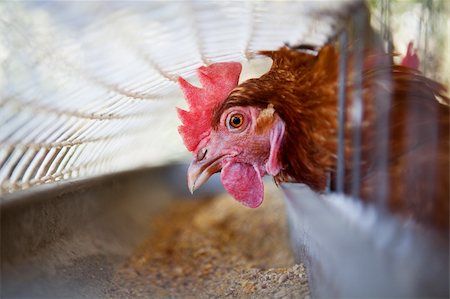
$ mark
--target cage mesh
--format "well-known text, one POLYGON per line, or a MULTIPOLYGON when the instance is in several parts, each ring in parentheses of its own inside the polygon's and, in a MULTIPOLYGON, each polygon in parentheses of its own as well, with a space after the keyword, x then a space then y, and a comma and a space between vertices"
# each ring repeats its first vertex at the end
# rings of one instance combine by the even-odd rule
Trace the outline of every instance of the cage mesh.
MULTIPOLYGON (((285 43, 322 45, 335 30, 340 19, 345 18, 345 10, 356 1, 336 2, 207 2, 119 2, 96 2, 1 2, 0 10, 0 194, 5 194, 37 185, 69 179, 82 178, 142 167, 162 164, 181 159, 187 154, 176 131, 178 123, 174 107, 185 105, 176 82, 178 76, 190 77, 199 66, 221 61, 248 61, 255 57, 256 51, 264 49, 276 49, 285 43)), ((254 72, 250 65, 246 73, 254 72)))

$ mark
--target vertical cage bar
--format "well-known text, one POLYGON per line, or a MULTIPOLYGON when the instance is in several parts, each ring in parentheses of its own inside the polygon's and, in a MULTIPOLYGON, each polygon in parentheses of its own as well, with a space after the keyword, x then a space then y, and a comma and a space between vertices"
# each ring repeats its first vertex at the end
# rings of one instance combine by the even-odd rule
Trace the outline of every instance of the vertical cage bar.
MULTIPOLYGON (((391 189, 389 178, 389 158, 390 122, 389 114, 391 103, 391 97, 389 93, 377 89, 375 96, 376 104, 374 108, 377 114, 376 125, 375 129, 377 142, 375 144, 375 153, 372 155, 377 156, 379 172, 383 174, 376 177, 375 199, 379 208, 383 210, 387 207, 387 202, 389 195, 390 187, 391 189)), ((391 18, 391 3, 387 0, 383 0, 381 3, 382 10, 381 17, 380 29, 382 33, 383 50, 387 51, 387 53, 392 53, 392 38, 390 22, 391 18)), ((391 90, 392 88, 392 76, 388 71, 378 75, 377 82, 383 82, 384 89, 391 90)), ((384 62, 391 64, 391 61, 384 62)), ((390 65, 386 65, 386 67, 390 67, 390 65)))
POLYGON ((345 167, 344 163, 345 157, 344 158, 345 146, 345 118, 346 96, 347 65, 348 57, 348 36, 347 31, 344 30, 339 37, 339 76, 338 99, 338 138, 337 169, 337 173, 336 190, 339 194, 344 192, 344 185, 345 167))
POLYGON ((353 197, 359 197, 360 190, 361 170, 361 131, 364 107, 363 105, 362 92, 363 85, 362 78, 365 39, 367 15, 365 9, 360 9, 356 14, 354 18, 355 41, 354 44, 354 56, 353 58, 354 62, 353 66, 354 70, 354 83, 351 114, 352 127, 353 131, 352 137, 353 147, 352 172, 352 180, 351 193, 353 197))
MULTIPOLYGON (((423 5, 422 3, 422 8, 425 12, 425 19, 424 23, 425 27, 424 36, 424 52, 422 57, 426 57, 430 54, 428 53, 429 47, 429 38, 428 34, 433 29, 431 28, 432 24, 430 24, 433 16, 433 1, 429 0, 427 0, 423 5), (423 8, 424 4, 427 7, 423 8)), ((427 59, 422 59, 421 64, 422 64, 423 72, 426 75, 430 76, 430 74, 428 74, 428 68, 427 59)))
POLYGON ((386 26, 385 26, 388 33, 387 46, 387 51, 388 53, 392 53, 394 52, 393 43, 393 38, 391 30, 391 14, 392 16, 391 3, 393 1, 385 0, 386 2, 387 9, 386 18, 386 26))
POLYGON ((391 12, 391 1, 389 0, 382 0, 380 4, 381 5, 380 22, 380 26, 381 36, 383 43, 383 49, 388 53, 392 53, 393 51, 392 37, 390 28, 391 26, 391 18, 390 20, 391 12))

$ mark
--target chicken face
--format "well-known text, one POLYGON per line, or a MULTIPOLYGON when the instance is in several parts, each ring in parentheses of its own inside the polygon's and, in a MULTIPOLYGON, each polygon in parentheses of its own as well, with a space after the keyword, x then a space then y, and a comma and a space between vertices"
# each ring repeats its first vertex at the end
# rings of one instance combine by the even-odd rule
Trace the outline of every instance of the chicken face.
POLYGON ((259 206, 263 199, 263 185, 262 178, 265 174, 276 175, 282 169, 278 158, 278 154, 284 132, 284 123, 276 114, 272 106, 265 109, 253 107, 233 107, 226 110, 222 113, 219 124, 210 134, 199 143, 195 153, 195 157, 188 170, 188 182, 189 188, 192 192, 201 186, 214 173, 221 172, 221 180, 226 190, 236 199, 245 205, 253 208, 259 206))
POLYGON ((263 185, 262 178, 265 174, 276 175, 281 171, 281 164, 278 156, 285 128, 284 123, 276 113, 272 105, 262 108, 250 106, 236 106, 225 109, 220 116, 220 121, 214 125, 212 117, 214 112, 225 104, 229 94, 237 86, 241 68, 240 63, 219 63, 199 68, 197 74, 204 88, 194 87, 183 79, 179 79, 180 85, 189 106, 189 111, 178 109, 178 113, 182 123, 178 130, 188 150, 195 156, 188 170, 188 185, 191 192, 200 187, 214 173, 221 172, 221 180, 226 190, 236 199, 245 205, 251 207, 258 207, 263 201, 263 185))

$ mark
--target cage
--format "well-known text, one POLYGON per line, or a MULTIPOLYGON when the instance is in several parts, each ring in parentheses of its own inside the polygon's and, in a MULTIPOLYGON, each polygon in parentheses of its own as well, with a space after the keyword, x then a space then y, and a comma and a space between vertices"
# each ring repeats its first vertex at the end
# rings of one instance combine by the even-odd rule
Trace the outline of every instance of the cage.
MULTIPOLYGON (((429 78, 449 86, 449 6, 446 1, 269 1, 217 2, 213 1, 139 2, 3 2, 0 6, 0 142, 1 296, 6 298, 117 297, 325 297, 449 297, 448 231, 437 231, 390 212, 387 197, 398 190, 389 181, 390 146, 392 117, 384 116, 372 121, 374 136, 366 136, 362 129, 366 119, 362 76, 367 46, 396 54, 389 63, 400 64, 411 40, 420 60, 420 71, 429 78), (266 188, 280 204, 271 204, 260 213, 244 214, 226 205, 203 210, 202 219, 219 227, 216 234, 225 234, 219 229, 225 220, 239 227, 247 226, 254 231, 225 231, 229 235, 242 233, 250 240, 227 237, 223 243, 209 243, 213 236, 201 230, 196 214, 186 222, 181 214, 163 214, 168 206, 184 204, 194 197, 203 199, 195 207, 225 192, 216 176, 192 196, 188 192, 185 175, 190 156, 177 132, 178 120, 175 107, 187 107, 176 80, 181 76, 194 81, 197 67, 218 62, 238 61, 244 66, 239 82, 260 76, 270 68, 271 61, 257 54, 261 50, 276 50, 284 45, 315 55, 325 44, 334 44, 339 51, 339 68, 336 167, 329 172, 327 190, 318 194, 300 183, 286 183, 266 188), (364 187, 363 161, 367 139, 375 139, 376 148, 370 153, 378 158, 382 175, 369 185, 376 189, 370 203, 359 200, 364 187), (190 273, 176 263, 185 263, 185 256, 176 260, 175 248, 159 241, 173 236, 157 232, 175 224, 180 236, 193 242, 181 252, 193 258, 190 273), (246 252, 246 256, 225 261, 211 251, 195 256, 192 247, 204 240, 209 247, 219 248, 228 242, 246 252), (304 264, 306 272, 292 262, 281 272, 279 258, 289 251, 283 242, 269 236, 285 234, 284 221, 288 224, 289 239, 296 262, 304 264), (266 235, 250 222, 233 222, 236 214, 247 220, 252 215, 266 230, 266 235), (162 279, 148 269, 150 262, 157 268, 172 267, 162 279), (148 222, 161 216, 174 217, 151 229, 148 222), (227 270, 210 270, 212 258, 218 260, 227 270), (258 245, 263 252, 275 251, 269 258, 256 254, 258 245), (202 233, 185 232, 184 227, 191 225, 202 233), (348 143, 355 149, 349 157, 344 149, 348 143), (344 129, 349 122, 353 128, 350 134, 344 129), (219 218, 210 220, 209 213, 219 218), (357 74, 350 78, 349 70, 357 74)), ((401 166, 413 169, 402 177, 408 187, 405 198, 415 192, 415 181, 426 180, 432 183, 430 198, 439 191, 439 167, 449 167, 432 162, 426 169, 411 159, 401 166)), ((437 122, 439 115, 435 112, 436 123, 418 124, 412 116, 406 121, 401 134, 410 143, 425 137, 434 149, 428 155, 437 155, 436 148, 443 138, 437 122)), ((380 91, 375 96, 375 111, 381 115, 393 105, 391 97, 380 91)), ((393 79, 384 74, 378 90, 389 89, 393 79)), ((417 108, 410 104, 407 115, 415 115, 417 108)), ((440 208, 431 200, 431 208, 440 208)))

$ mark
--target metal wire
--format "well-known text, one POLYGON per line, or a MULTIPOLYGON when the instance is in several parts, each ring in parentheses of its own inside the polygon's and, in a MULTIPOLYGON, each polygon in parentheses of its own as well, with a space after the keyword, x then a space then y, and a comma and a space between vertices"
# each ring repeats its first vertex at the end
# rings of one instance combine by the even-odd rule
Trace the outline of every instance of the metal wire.
POLYGON ((255 57, 258 50, 275 50, 287 42, 291 44, 312 43, 320 46, 328 39, 350 3, 357 0, 341 2, 221 2, 195 1, 182 3, 176 2, 53 2, 0 2, 0 195, 33 186, 65 179, 86 177, 146 166, 166 163, 188 156, 176 130, 178 123, 174 107, 186 105, 176 83, 177 76, 190 77, 200 65, 222 61, 244 61, 255 57), (331 16, 316 20, 317 13, 323 10, 329 11, 331 16))
MULTIPOLYGON (((375 128, 377 135, 381 142, 377 142, 374 155, 376 155, 379 162, 377 166, 380 173, 387 174, 377 176, 376 179, 375 198, 379 209, 387 209, 387 201, 390 189, 388 172, 389 146, 386 141, 390 138, 389 128, 390 124, 390 119, 386 112, 389 111, 391 104, 391 98, 387 95, 377 90, 375 96, 377 104, 375 107, 376 115, 380 116, 377 120, 375 128)), ((388 53, 392 53, 393 47, 391 29, 391 2, 386 0, 381 1, 381 36, 385 51, 388 53)), ((378 78, 379 80, 384 82, 385 86, 388 90, 392 88, 392 79, 389 73, 384 73, 382 78, 378 78)))
POLYGON ((356 40, 355 41, 353 61, 354 70, 353 93, 351 109, 351 120, 353 133, 352 140, 353 145, 352 170, 352 182, 351 193, 355 198, 359 197, 361 177, 361 149, 362 127, 364 106, 363 103, 363 86, 362 77, 364 58, 365 40, 366 26, 368 17, 364 9, 357 12, 354 17, 354 24, 356 40))
POLYGON ((346 103, 346 86, 347 78, 348 48, 348 36, 347 31, 344 30, 340 35, 339 40, 339 48, 340 52, 339 63, 339 74, 338 107, 338 142, 337 165, 337 177, 336 190, 339 194, 344 192, 345 165, 344 160, 345 162, 345 125, 346 103))

